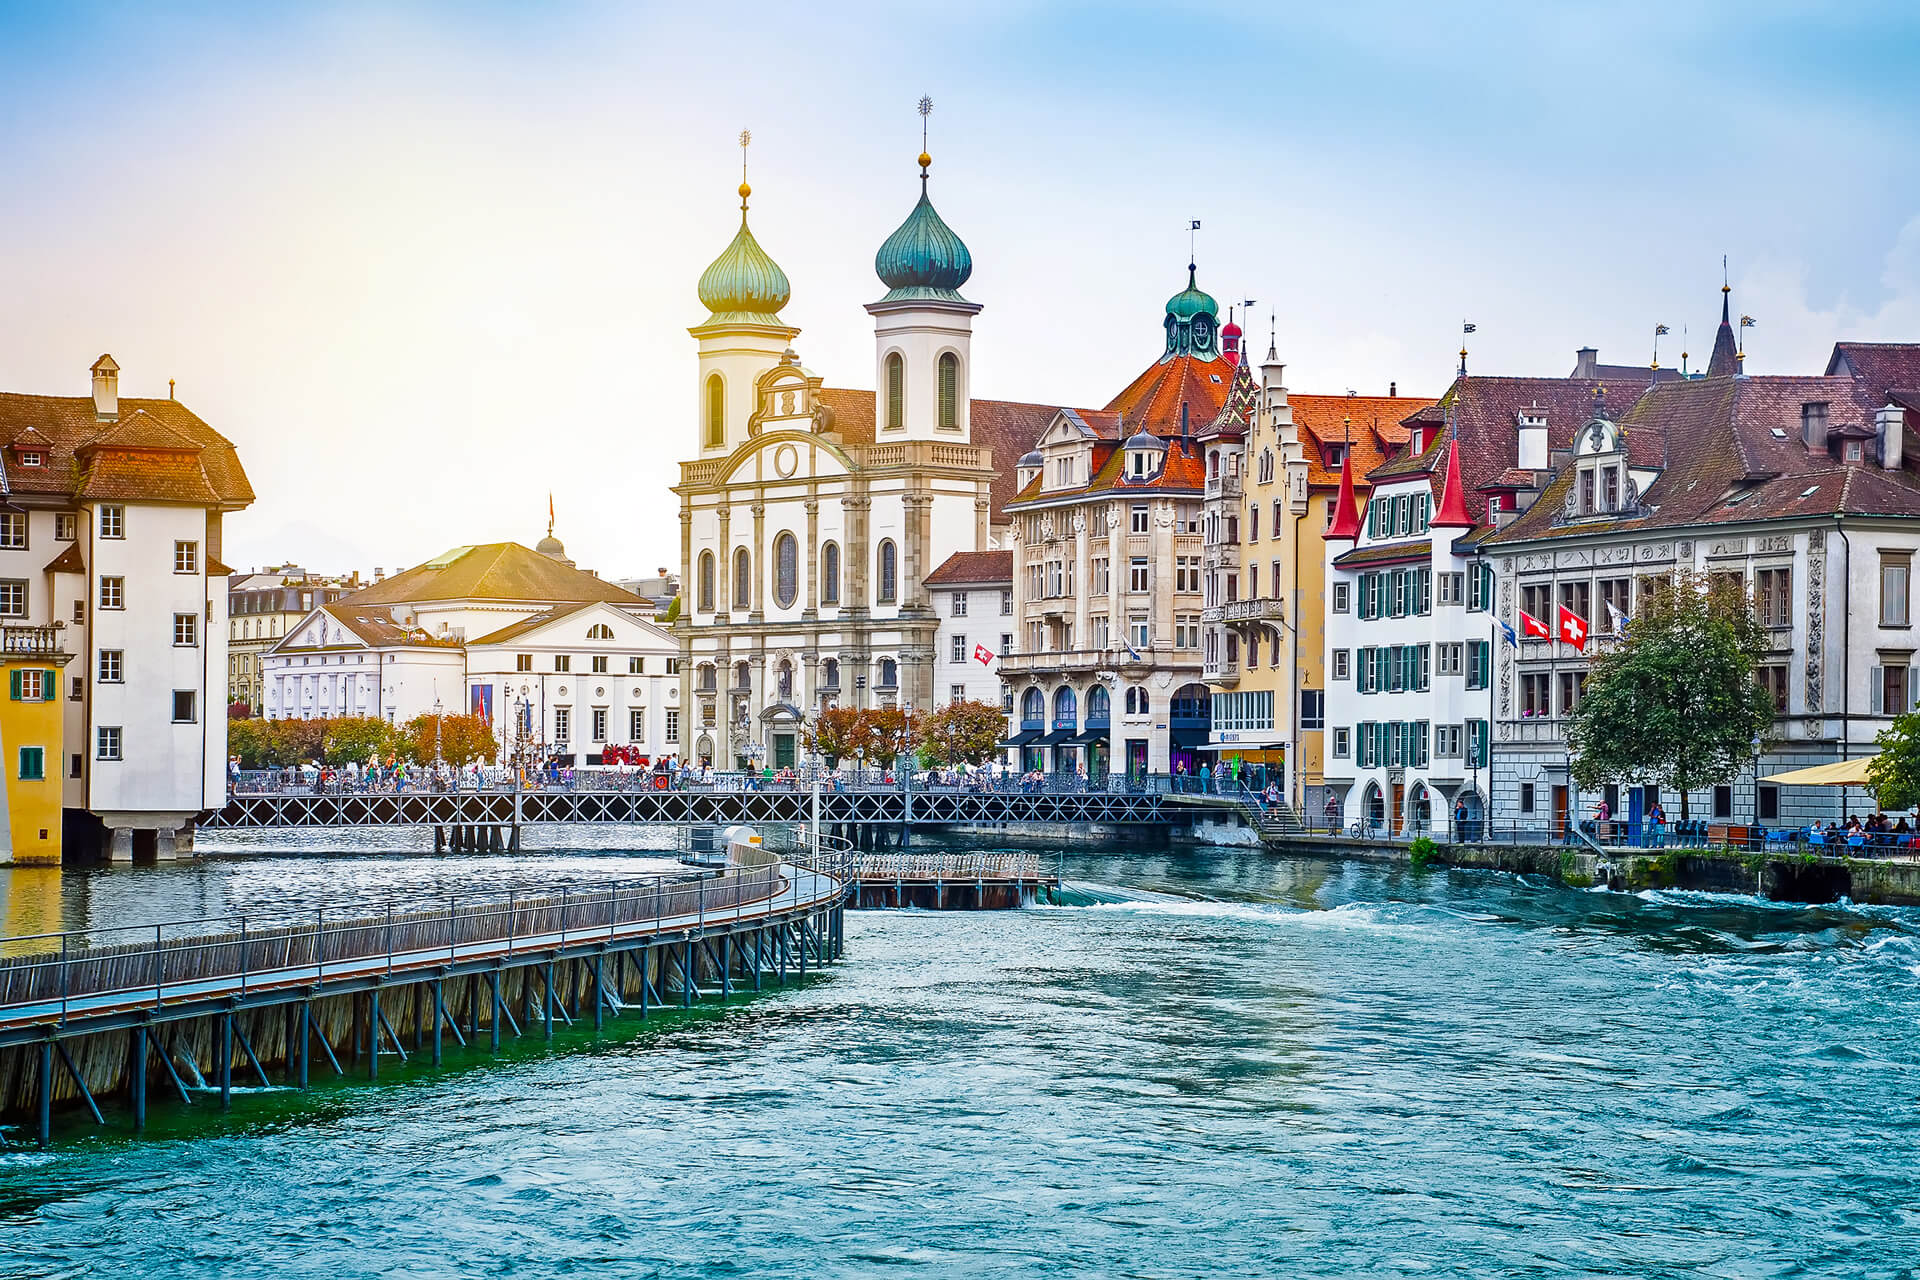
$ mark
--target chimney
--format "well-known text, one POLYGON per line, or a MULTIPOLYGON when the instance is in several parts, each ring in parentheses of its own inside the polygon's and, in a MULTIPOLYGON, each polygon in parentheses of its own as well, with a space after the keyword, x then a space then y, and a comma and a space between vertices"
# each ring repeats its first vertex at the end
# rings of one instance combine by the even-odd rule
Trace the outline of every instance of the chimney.
POLYGON ((1397 380, 1389 383, 1389 398, 1397 398, 1397 380))
POLYGON ((1875 423, 1879 441, 1882 468, 1889 471, 1900 471, 1903 465, 1905 410, 1897 405, 1889 404, 1876 412, 1875 423))
POLYGON ((1803 444, 1811 451, 1826 453, 1828 449, 1827 435, 1829 402, 1804 402, 1802 406, 1802 428, 1803 444))
POLYGON ((375 567, 373 571, 373 581, 376 583, 383 581, 386 575, 384 569, 380 567, 375 567))
POLYGON ((1571 376, 1576 379, 1594 377, 1597 364, 1597 349, 1592 347, 1582 347, 1576 351, 1576 366, 1571 376))
POLYGON ((97 420, 112 421, 118 419, 118 366, 110 354, 104 354, 91 366, 92 382, 92 394, 97 420))

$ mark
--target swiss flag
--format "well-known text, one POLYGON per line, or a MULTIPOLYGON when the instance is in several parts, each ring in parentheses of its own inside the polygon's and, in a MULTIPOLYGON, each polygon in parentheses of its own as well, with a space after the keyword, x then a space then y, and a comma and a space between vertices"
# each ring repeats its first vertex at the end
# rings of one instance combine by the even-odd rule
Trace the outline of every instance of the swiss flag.
POLYGON ((1553 634, 1545 622, 1531 615, 1524 610, 1520 610, 1521 632, 1523 638, 1533 638, 1550 639, 1553 634))
POLYGON ((990 666, 995 656, 992 650, 981 644, 976 644, 973 654, 974 658, 984 666, 990 666))
POLYGON ((1560 637, 1563 641, 1583 652, 1589 635, 1587 621, 1562 604, 1559 608, 1559 629, 1560 637))

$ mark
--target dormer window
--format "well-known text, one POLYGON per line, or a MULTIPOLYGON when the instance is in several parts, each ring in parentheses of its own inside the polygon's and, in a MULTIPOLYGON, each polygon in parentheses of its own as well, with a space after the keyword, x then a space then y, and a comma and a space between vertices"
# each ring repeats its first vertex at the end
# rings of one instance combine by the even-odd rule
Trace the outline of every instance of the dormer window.
POLYGON ((1609 514, 1622 510, 1626 495, 1624 441, 1614 424, 1603 419, 1596 419, 1583 428, 1575 443, 1577 469, 1571 515, 1582 516, 1609 514))
POLYGON ((1345 464, 1347 446, 1342 442, 1341 444, 1330 444, 1325 447, 1326 466, 1330 469, 1339 468, 1345 464))
POLYGON ((36 468, 44 466, 44 455, 37 451, 21 451, 18 455, 20 466, 25 467, 32 467, 36 468))

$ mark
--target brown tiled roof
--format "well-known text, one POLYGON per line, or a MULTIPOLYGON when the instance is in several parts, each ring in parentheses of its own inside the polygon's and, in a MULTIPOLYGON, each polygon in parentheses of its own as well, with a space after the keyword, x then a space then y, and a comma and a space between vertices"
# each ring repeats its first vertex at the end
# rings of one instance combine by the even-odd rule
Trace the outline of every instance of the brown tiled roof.
POLYGON ((1179 436, 1181 429, 1181 405, 1186 403, 1188 432, 1197 432, 1215 417, 1230 392, 1234 367, 1222 357, 1207 358, 1184 354, 1162 359, 1149 366, 1105 406, 1105 410, 1123 415, 1127 435, 1145 429, 1160 436, 1179 436))
POLYGON ((64 550, 45 566, 44 572, 84 574, 86 571, 78 541, 68 543, 64 550))
MULTIPOLYGON (((453 639, 436 639, 422 629, 406 627, 396 624, 385 610, 352 608, 347 598, 323 606, 323 611, 338 621, 368 646, 410 645, 441 648, 459 647, 460 641, 453 639)), ((276 651, 287 647, 283 640, 274 647, 276 651)))
POLYGON ((1590 376, 1595 379, 1628 383, 1638 380, 1642 383, 1676 381, 1682 376, 1678 369, 1662 368, 1656 372, 1650 367, 1597 363, 1592 368, 1590 376))
POLYGON ((1869 343, 1844 341, 1836 343, 1825 371, 1830 376, 1850 374, 1862 383, 1866 398, 1884 403, 1889 391, 1898 388, 1920 388, 1920 343, 1869 343))
POLYGON ((1510 467, 1479 486, 1481 492, 1532 489, 1538 485, 1540 479, 1534 470, 1515 467, 1510 467))
POLYGON ((118 422, 99 422, 92 398, 0 393, 0 445, 13 446, 18 440, 47 454, 44 467, 22 467, 17 448, 6 447, 0 457, 11 492, 84 496, 86 462, 76 456, 92 444, 95 469, 103 457, 121 453, 98 482, 97 496, 121 499, 202 503, 236 509, 250 504, 255 496, 232 444, 177 401, 122 397, 118 403, 118 422), (186 450, 191 461, 170 455, 186 450))
POLYGON ((955 552, 924 580, 930 586, 1012 583, 1012 556, 1011 551, 955 552))
MULTIPOLYGON (((1017 492, 1016 464, 1019 458, 1032 449, 1059 409, 1055 406, 1018 402, 970 400, 969 410, 971 442, 991 449, 995 475, 990 485, 991 519, 996 523, 1004 522, 1004 508, 1017 492)), ((819 395, 832 414, 831 427, 848 446, 862 446, 874 443, 876 422, 875 394, 870 391, 822 387, 819 395)))
MULTIPOLYGON (((1878 396, 1864 378, 1766 376, 1714 378, 1659 385, 1642 397, 1618 419, 1630 443, 1636 436, 1665 443, 1666 464, 1641 498, 1648 513, 1605 522, 1608 529, 1652 529, 1835 514, 1920 516, 1920 476, 1909 470, 1886 471, 1872 461, 1849 465, 1801 442, 1801 408, 1807 402, 1826 402, 1833 427, 1854 426, 1869 418, 1878 396)), ((1555 524, 1573 480, 1574 468, 1566 467, 1532 506, 1491 540, 1502 543, 1593 532, 1594 523, 1555 524)))
POLYGON ((651 602, 581 570, 511 542, 457 548, 437 558, 341 598, 337 603, 346 610, 413 602, 479 599, 553 604, 603 602, 652 608, 651 602))
MULTIPOLYGON (((1476 519, 1485 519, 1486 499, 1482 491, 1490 481, 1514 468, 1518 457, 1518 422, 1523 411, 1546 418, 1549 451, 1569 448, 1578 428, 1592 419, 1597 403, 1617 420, 1651 390, 1644 382, 1620 383, 1594 379, 1473 376, 1458 378, 1440 400, 1408 416, 1407 423, 1430 427, 1444 427, 1451 408, 1462 446, 1460 458, 1467 508, 1476 519)), ((1375 483, 1431 476, 1444 457, 1448 433, 1436 430, 1421 456, 1397 456, 1368 478, 1375 483)), ((1629 459, 1637 466, 1661 466, 1663 445, 1656 431, 1627 432, 1629 459)), ((1661 390, 1698 385, 1692 382, 1659 383, 1661 390)))

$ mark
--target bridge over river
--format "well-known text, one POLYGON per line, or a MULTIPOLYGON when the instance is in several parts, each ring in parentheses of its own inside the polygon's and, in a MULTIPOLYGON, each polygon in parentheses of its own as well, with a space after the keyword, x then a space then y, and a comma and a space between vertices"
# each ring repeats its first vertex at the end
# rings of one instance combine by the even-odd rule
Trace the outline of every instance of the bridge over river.
POLYGON ((555 1023, 636 1013, 804 975, 842 955, 844 906, 854 883, 854 858, 843 842, 825 839, 789 852, 750 854, 751 865, 630 880, 476 892, 0 938, 0 1117, 29 1119, 41 1145, 50 1143, 55 1113, 72 1111, 103 1125, 102 1100, 124 1099, 136 1129, 146 1122, 150 1086, 191 1103, 197 1090, 229 1104, 236 1077, 306 1087, 312 1068, 377 1077, 382 1062, 428 1051, 439 1066, 445 1038, 499 1048, 502 1032, 551 1035, 555 1023))

